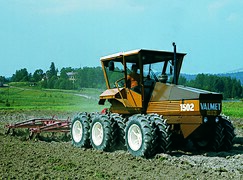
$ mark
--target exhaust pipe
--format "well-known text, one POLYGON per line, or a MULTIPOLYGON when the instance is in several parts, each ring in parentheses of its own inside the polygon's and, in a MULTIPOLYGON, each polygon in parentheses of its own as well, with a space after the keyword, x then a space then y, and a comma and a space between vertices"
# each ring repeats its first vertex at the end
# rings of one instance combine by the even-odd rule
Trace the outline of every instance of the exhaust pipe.
POLYGON ((176 50, 176 45, 174 41, 172 44, 174 48, 174 58, 173 62, 174 64, 174 74, 173 83, 177 85, 178 84, 177 75, 177 65, 176 50))

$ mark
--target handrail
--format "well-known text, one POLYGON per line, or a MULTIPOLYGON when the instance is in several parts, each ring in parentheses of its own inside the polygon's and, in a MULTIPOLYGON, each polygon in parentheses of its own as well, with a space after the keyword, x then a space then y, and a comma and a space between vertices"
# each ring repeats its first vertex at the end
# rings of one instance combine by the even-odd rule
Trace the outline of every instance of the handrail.
POLYGON ((118 83, 119 82, 124 79, 126 79, 124 77, 120 79, 115 82, 115 86, 116 86, 121 97, 123 101, 124 106, 127 107, 124 99, 119 88, 118 83))

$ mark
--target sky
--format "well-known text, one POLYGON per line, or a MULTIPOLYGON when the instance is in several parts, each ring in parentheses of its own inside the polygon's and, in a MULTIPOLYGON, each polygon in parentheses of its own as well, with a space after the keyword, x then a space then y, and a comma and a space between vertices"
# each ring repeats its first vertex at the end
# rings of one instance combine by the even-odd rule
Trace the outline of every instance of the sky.
POLYGON ((31 73, 38 69, 49 70, 52 61, 59 70, 63 67, 79 68, 100 66, 100 57, 119 52, 137 49, 173 50, 172 42, 176 43, 178 52, 188 53, 184 59, 181 72, 189 74, 206 73, 225 73, 243 69, 243 0, 205 0, 201 1, 189 0, 70 0, 0 0, 0 76, 10 77, 18 70, 25 68, 31 73))

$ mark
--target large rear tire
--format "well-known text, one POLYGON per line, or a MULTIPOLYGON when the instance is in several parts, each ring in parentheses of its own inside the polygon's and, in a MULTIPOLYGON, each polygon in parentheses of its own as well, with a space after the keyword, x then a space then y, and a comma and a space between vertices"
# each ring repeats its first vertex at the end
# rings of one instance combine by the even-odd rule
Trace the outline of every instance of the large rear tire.
POLYGON ((154 149, 155 145, 155 136, 156 138, 155 130, 151 125, 147 118, 141 114, 137 114, 130 117, 129 120, 126 125, 125 132, 125 140, 128 151, 134 156, 139 156, 143 157, 148 158, 154 155, 155 153, 154 149))
POLYGON ((117 130, 116 125, 113 119, 112 118, 110 119, 108 115, 102 114, 98 114, 94 116, 93 117, 92 122, 90 127, 91 131, 90 134, 90 138, 91 144, 93 148, 98 150, 109 151, 113 150, 114 146, 115 146, 117 134, 116 131, 117 130))
POLYGON ((232 149, 233 145, 233 140, 235 137, 236 136, 234 132, 234 128, 231 122, 227 117, 223 116, 221 118, 222 127, 223 125, 224 129, 223 134, 224 132, 223 144, 221 148, 222 150, 227 151, 231 149, 232 149))
POLYGON ((74 118, 71 124, 71 132, 72 144, 77 147, 83 147, 87 148, 90 147, 89 132, 90 126, 89 117, 87 113, 82 113, 74 117, 74 118))

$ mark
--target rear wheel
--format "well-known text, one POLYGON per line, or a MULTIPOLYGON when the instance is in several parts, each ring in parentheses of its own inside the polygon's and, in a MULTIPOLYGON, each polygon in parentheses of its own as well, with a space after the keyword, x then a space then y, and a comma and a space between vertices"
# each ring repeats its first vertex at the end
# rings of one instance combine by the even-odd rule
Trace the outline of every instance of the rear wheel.
POLYGON ((224 132, 223 130, 224 136, 223 141, 222 150, 228 151, 228 150, 232 149, 233 145, 233 140, 235 136, 234 129, 233 125, 232 124, 228 118, 224 116, 220 118, 222 118, 222 125, 224 128, 224 132))
POLYGON ((125 129, 125 140, 128 151, 134 156, 150 157, 153 156, 155 151, 152 149, 155 147, 154 140, 156 135, 155 133, 155 129, 152 128, 151 125, 146 117, 142 115, 138 114, 139 115, 134 115, 130 117, 125 129))
POLYGON ((108 151, 112 150, 113 146, 114 147, 116 140, 116 128, 114 120, 110 119, 108 115, 100 114, 95 115, 97 116, 93 116, 91 127, 90 137, 91 145, 92 145, 94 149, 108 151))
POLYGON ((72 144, 77 147, 90 147, 89 132, 90 127, 89 124, 89 119, 88 114, 84 113, 77 115, 73 120, 71 124, 71 132, 72 144))

